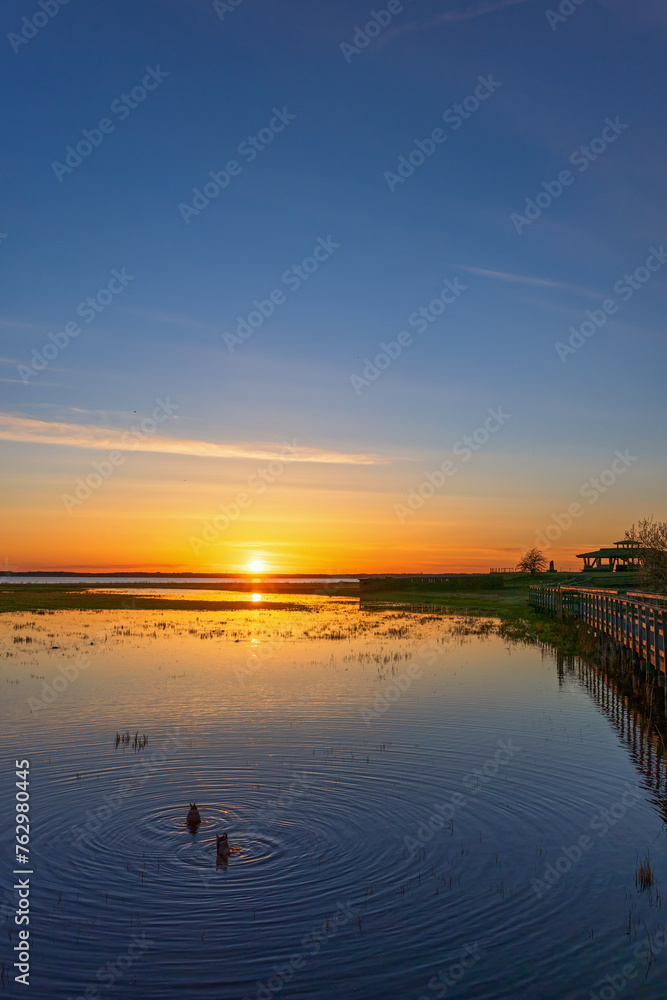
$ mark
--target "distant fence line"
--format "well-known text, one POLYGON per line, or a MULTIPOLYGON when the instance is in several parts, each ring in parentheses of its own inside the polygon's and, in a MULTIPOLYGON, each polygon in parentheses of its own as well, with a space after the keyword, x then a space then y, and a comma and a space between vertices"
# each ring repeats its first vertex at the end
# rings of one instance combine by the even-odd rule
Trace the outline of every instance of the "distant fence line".
POLYGON ((529 588, 529 604, 536 608, 553 613, 561 620, 568 618, 578 619, 599 632, 609 636, 628 649, 651 670, 660 671, 664 676, 666 669, 667 596, 635 592, 622 594, 615 590, 535 585, 529 588))

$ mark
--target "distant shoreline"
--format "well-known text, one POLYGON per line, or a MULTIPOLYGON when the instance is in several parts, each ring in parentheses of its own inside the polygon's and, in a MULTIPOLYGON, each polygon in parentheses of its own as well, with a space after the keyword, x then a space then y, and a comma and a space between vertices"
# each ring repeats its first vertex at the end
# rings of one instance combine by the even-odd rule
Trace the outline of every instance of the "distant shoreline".
POLYGON ((339 579, 352 580, 360 577, 373 576, 378 574, 338 574, 316 573, 278 573, 268 574, 224 572, 220 573, 212 572, 120 571, 95 571, 34 570, 30 571, 0 571, 0 577, 4 578, 27 577, 67 577, 104 578, 108 577, 121 578, 167 578, 200 579, 259 579, 263 580, 276 579, 339 579))
POLYGON ((76 571, 52 570, 8 571, 0 571, 0 579, 10 579, 20 577, 91 578, 190 579, 194 580, 201 579, 238 580, 257 581, 261 582, 275 580, 313 581, 329 579, 353 582, 363 579, 382 578, 451 577, 464 577, 487 576, 489 571, 442 571, 355 573, 270 573, 215 572, 117 571, 76 571))

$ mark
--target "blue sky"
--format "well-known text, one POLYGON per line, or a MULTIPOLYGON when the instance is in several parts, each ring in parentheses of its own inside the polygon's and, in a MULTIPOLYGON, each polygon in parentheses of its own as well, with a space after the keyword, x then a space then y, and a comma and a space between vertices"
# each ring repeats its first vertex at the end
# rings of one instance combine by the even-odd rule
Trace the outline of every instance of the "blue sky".
MULTIPOLYGON (((341 49, 386 3, 244 0, 221 19, 209 0, 118 0, 113 4, 68 2, 15 53, 7 36, 40 10, 37 3, 8 0, 2 10, 4 120, 0 260, 5 284, 0 320, 4 466, 10 475, 10 519, 39 482, 39 512, 54 531, 64 515, 59 493, 88 467, 100 444, 90 429, 124 429, 166 395, 179 404, 170 438, 246 448, 297 438, 312 458, 300 471, 302 492, 317 486, 327 465, 326 505, 339 510, 338 539, 357 539, 360 521, 382 517, 461 437, 481 424, 489 407, 504 406, 513 418, 483 449, 460 494, 497 501, 497 543, 518 554, 553 510, 567 505, 582 482, 627 446, 642 459, 606 501, 606 517, 563 540, 563 561, 583 542, 597 544, 646 513, 663 514, 665 311, 667 267, 656 269, 626 303, 613 287, 667 240, 664 191, 664 49, 667 15, 659 3, 586 0, 552 28, 547 13, 556 3, 411 0, 365 48, 347 59, 341 49), (54 333, 76 318, 77 305, 107 286, 114 268, 135 277, 28 386, 16 370, 54 333), (232 354, 222 337, 277 287, 287 300, 232 354), (563 363, 554 347, 611 296, 619 311, 563 363), (179 207, 233 158, 243 169, 188 225, 179 207), (356 393, 350 379, 403 329, 415 338, 377 379, 356 393), (448 138, 393 192, 384 176, 439 126, 448 138), (467 288, 422 334, 407 325, 409 316, 437 296, 446 278, 467 288), (106 117, 116 126, 81 163, 59 181, 52 166, 106 117), (566 168, 572 183, 519 234, 510 219, 566 168), (455 130, 442 116, 489 75, 501 85, 455 130), (287 289, 280 276, 311 254, 319 238, 340 244, 296 290, 287 289), (240 142, 269 125, 276 109, 296 116, 250 163, 237 152, 240 142), (122 120, 110 107, 145 78, 148 66, 168 75, 122 120), (606 118, 626 126, 581 173, 569 155, 603 134, 606 118), (504 502, 514 496, 531 501, 515 522, 504 502), (351 456, 379 456, 360 479, 351 456)), ((192 476, 234 493, 243 457, 209 465, 160 464, 147 446, 143 481, 171 486, 192 476)), ((427 526, 445 559, 457 523, 439 496, 415 550, 425 568, 427 526)), ((140 477, 138 469, 104 511, 113 532, 129 517, 140 477)), ((159 564, 164 547, 154 543, 138 560, 159 564)), ((207 516, 205 500, 192 512, 184 499, 183 519, 207 516)), ((474 517, 465 527, 470 538, 480 531, 474 517)), ((25 559, 18 541, 13 561, 25 559)))

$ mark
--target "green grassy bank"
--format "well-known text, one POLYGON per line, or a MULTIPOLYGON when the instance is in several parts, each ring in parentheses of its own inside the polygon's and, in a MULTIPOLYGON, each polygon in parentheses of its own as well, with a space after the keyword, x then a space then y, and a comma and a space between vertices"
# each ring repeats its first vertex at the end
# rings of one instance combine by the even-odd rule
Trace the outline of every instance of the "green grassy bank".
POLYGON ((503 589, 491 591, 449 591, 425 588, 386 590, 363 593, 360 606, 370 608, 410 606, 419 611, 423 608, 425 612, 443 609, 452 614, 475 618, 493 617, 500 619, 496 632, 509 639, 538 643, 551 643, 566 653, 583 652, 584 638, 583 627, 557 621, 554 617, 531 608, 528 602, 530 586, 538 584, 595 587, 607 587, 620 590, 633 589, 637 584, 637 574, 597 573, 545 573, 532 576, 528 574, 505 574, 503 589))
POLYGON ((244 592, 256 590, 264 594, 283 593, 287 601, 269 605, 275 609, 290 609, 296 606, 288 600, 290 595, 303 594, 359 598, 361 607, 386 607, 418 605, 426 609, 446 607, 451 613, 479 617, 499 617, 505 624, 538 623, 545 620, 528 606, 528 589, 531 584, 539 583, 618 587, 636 586, 636 578, 619 574, 586 574, 546 573, 541 575, 510 574, 504 577, 504 586, 497 590, 446 590, 434 588, 359 590, 358 586, 344 583, 327 586, 299 583, 274 583, 270 581, 202 584, 191 580, 129 583, 120 579, 112 584, 96 585, 94 580, 82 584, 33 582, 22 584, 10 584, 0 580, 0 613, 17 611, 96 610, 160 609, 165 610, 232 610, 252 607, 258 610, 267 605, 247 601, 244 592), (238 601, 198 601, 194 592, 191 600, 178 597, 140 595, 122 592, 156 588, 182 591, 214 590, 238 592, 238 601), (104 593, 111 586, 120 593, 104 593))

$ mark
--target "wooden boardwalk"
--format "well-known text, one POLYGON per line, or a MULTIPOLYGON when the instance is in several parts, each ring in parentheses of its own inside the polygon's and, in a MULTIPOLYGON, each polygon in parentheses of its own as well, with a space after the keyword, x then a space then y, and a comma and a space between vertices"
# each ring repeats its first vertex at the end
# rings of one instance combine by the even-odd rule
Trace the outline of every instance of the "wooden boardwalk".
POLYGON ((596 631, 609 636, 629 650, 649 670, 666 673, 667 598, 659 595, 640 593, 619 594, 616 590, 549 586, 530 586, 529 593, 529 602, 533 607, 554 613, 560 619, 577 619, 587 624, 596 631))

